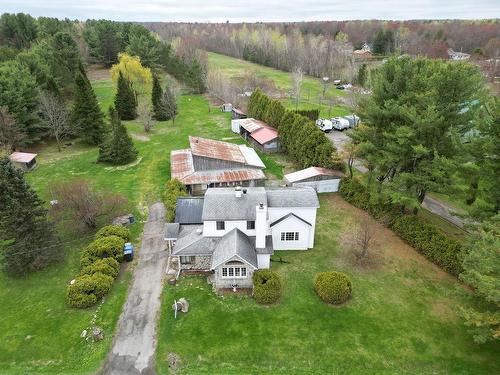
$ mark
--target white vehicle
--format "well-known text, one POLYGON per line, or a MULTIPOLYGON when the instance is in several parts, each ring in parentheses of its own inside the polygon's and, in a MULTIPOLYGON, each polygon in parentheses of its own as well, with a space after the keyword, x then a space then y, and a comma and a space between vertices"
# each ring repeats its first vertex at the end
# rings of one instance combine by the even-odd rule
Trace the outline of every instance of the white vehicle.
POLYGON ((327 133, 332 131, 333 129, 333 122, 327 119, 318 119, 317 121, 316 119, 316 124, 320 130, 327 133))
POLYGON ((349 128, 350 126, 350 124, 348 120, 344 118, 340 117, 334 117, 336 118, 332 118, 331 121, 333 123, 333 127, 335 130, 342 131, 349 128))
POLYGON ((360 122, 360 118, 357 116, 353 114, 352 115, 344 116, 345 119, 349 121, 349 127, 352 128, 356 127, 359 123, 360 122))

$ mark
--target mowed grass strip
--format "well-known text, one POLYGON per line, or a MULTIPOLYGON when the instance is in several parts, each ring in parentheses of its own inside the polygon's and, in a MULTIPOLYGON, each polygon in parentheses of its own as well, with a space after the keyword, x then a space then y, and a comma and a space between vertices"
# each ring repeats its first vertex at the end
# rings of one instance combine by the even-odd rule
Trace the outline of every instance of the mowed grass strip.
POLYGON ((500 372, 500 363, 498 359, 499 345, 475 345, 457 314, 457 307, 470 304, 470 293, 453 278, 426 260, 387 229, 377 224, 377 257, 375 263, 365 269, 354 266, 341 239, 342 233, 366 214, 348 204, 335 194, 323 194, 320 199, 315 248, 310 251, 278 251, 272 258, 281 258, 289 263, 272 262, 272 268, 283 278, 284 290, 282 299, 277 305, 268 307, 258 306, 251 298, 238 295, 217 297, 204 277, 182 277, 178 286, 166 285, 160 327, 157 365, 160 375, 169 373, 167 359, 168 353, 175 353, 181 357, 181 367, 175 374, 454 374, 491 374, 500 372), (340 308, 324 304, 315 294, 312 287, 314 275, 318 272, 332 269, 342 271, 349 275, 353 284, 353 298, 340 308), (175 321, 171 307, 173 300, 185 297, 191 305, 188 314, 179 313, 175 321))
MULTIPOLYGON (((89 327, 98 306, 84 310, 67 308, 65 297, 66 286, 79 272, 79 260, 82 250, 92 239, 93 233, 75 230, 70 222, 63 234, 67 256, 64 262, 21 279, 11 279, 0 273, 0 374, 87 374, 98 370, 110 347, 113 333, 124 302, 133 266, 128 266, 114 286, 97 313, 96 324, 105 330, 105 340, 94 345, 79 337, 82 330, 89 327)), ((160 199, 164 183, 170 178, 170 150, 189 147, 188 134, 217 139, 229 138, 231 142, 242 143, 241 138, 230 131, 229 115, 214 109, 210 110, 207 102, 202 96, 179 96, 179 114, 174 125, 171 121, 157 123, 151 133, 146 134, 141 123, 137 121, 125 122, 139 152, 139 160, 129 165, 116 167, 95 163, 98 153, 97 147, 89 147, 76 139, 60 153, 52 142, 37 147, 39 167, 26 175, 30 183, 45 201, 52 200, 49 186, 75 179, 87 180, 95 188, 124 195, 129 200, 129 211, 136 215, 137 223, 132 226, 134 242, 138 248, 144 220, 147 216, 147 205, 160 199)), ((113 88, 110 78, 102 78, 92 83, 102 108, 106 112, 113 99, 113 88)), ((282 175, 281 166, 272 159, 265 159, 271 173, 282 175)))

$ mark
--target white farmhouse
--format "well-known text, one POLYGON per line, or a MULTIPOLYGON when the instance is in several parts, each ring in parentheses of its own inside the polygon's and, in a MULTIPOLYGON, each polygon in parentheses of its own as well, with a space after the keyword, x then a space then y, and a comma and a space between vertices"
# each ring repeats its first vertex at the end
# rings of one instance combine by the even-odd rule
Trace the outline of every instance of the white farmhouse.
MULTIPOLYGON (((277 250, 306 250, 314 247, 316 212, 320 204, 315 190, 309 187, 298 187, 276 188, 252 187, 237 189, 227 188, 208 189, 205 194, 200 224, 191 225, 167 224, 166 237, 170 242, 172 256, 178 257, 182 270, 206 271, 217 288, 252 287, 252 275, 255 270, 269 268, 271 255, 277 250)), ((186 216, 180 212, 180 216, 186 216)))

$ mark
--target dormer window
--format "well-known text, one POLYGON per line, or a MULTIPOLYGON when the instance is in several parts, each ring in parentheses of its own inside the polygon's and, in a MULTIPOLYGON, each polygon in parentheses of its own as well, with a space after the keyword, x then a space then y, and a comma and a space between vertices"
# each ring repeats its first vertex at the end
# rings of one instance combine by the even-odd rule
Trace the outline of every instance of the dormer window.
POLYGON ((225 230, 225 222, 223 221, 217 221, 216 224, 216 229, 219 230, 225 230))

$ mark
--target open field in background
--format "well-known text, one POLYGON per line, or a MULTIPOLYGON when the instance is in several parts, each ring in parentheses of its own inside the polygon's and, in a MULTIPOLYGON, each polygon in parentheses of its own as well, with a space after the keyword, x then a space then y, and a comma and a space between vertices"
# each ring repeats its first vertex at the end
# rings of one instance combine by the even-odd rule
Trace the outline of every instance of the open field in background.
MULTIPOLYGON (((286 99, 281 100, 284 105, 289 108, 295 108, 296 104, 294 98, 290 98, 290 92, 292 88, 292 73, 283 71, 212 52, 208 52, 209 69, 219 69, 227 76, 236 80, 243 77, 246 72, 254 72, 258 75, 272 80, 278 89, 284 92, 286 99)), ((334 104, 330 109, 330 105, 325 103, 327 99, 342 97, 346 95, 344 91, 336 89, 332 83, 328 83, 324 101, 320 104, 323 91, 323 84, 320 79, 313 77, 304 75, 301 96, 298 109, 313 109, 320 108, 322 117, 331 117, 344 115, 352 113, 345 105, 334 104)), ((330 76, 330 80, 335 79, 330 76)))
POLYGON ((282 258, 286 263, 273 262, 272 267, 282 278, 284 289, 282 300, 276 306, 264 307, 257 305, 253 299, 228 293, 224 298, 215 296, 205 277, 186 276, 182 278, 177 286, 166 285, 160 326, 157 365, 159 374, 168 374, 167 353, 175 353, 180 356, 183 367, 175 374, 251 374, 255 373, 278 374, 397 374, 491 374, 500 372, 499 345, 479 346, 474 344, 457 313, 459 306, 475 303, 466 288, 420 255, 389 230, 376 223, 377 241, 376 250, 378 254, 374 263, 364 268, 353 265, 341 235, 366 213, 349 205, 336 194, 321 194, 315 246, 311 251, 282 251, 275 254, 274 259, 282 258), (332 307, 321 302, 311 287, 315 273, 331 269, 342 271, 348 274, 353 284, 353 297, 343 307, 332 307), (184 296, 191 304, 188 314, 180 313, 175 321, 170 307, 174 300, 184 296))
MULTIPOLYGON (((96 344, 89 344, 79 337, 82 330, 90 327, 92 318, 98 306, 85 310, 70 309, 66 306, 65 291, 68 283, 78 273, 81 250, 91 241, 93 234, 75 229, 63 234, 67 256, 64 262, 53 266, 41 272, 31 274, 26 279, 12 279, 0 274, 0 370, 0 374, 49 373, 85 374, 94 372, 101 364, 110 347, 113 332, 124 302, 131 273, 130 265, 115 284, 97 314, 96 324, 105 329, 105 340, 96 344)), ((136 247, 138 247, 148 204, 160 199, 163 185, 170 177, 170 150, 189 147, 188 134, 243 143, 242 139, 230 131, 229 114, 213 109, 210 113, 208 103, 202 96, 179 96, 179 114, 174 125, 171 121, 158 123, 150 134, 146 134, 138 121, 125 122, 139 152, 139 160, 129 165, 117 167, 95 163, 99 151, 76 140, 59 154, 54 143, 50 143, 36 147, 35 151, 39 153, 37 169, 27 174, 27 179, 45 201, 52 199, 49 188, 51 184, 77 179, 88 180, 95 188, 125 195, 129 202, 129 210, 136 215, 137 223, 131 226, 136 247)), ((113 100, 113 89, 109 74, 101 70, 93 82, 94 90, 105 113, 113 100)), ((282 167, 273 159, 265 156, 263 159, 268 168, 267 173, 272 178, 282 178, 282 167)))

